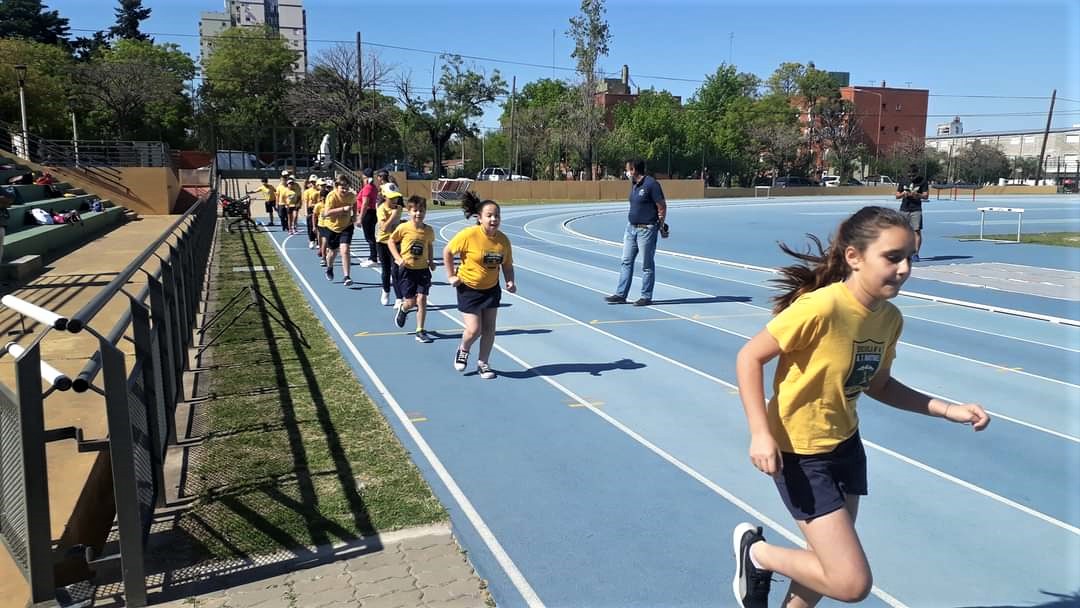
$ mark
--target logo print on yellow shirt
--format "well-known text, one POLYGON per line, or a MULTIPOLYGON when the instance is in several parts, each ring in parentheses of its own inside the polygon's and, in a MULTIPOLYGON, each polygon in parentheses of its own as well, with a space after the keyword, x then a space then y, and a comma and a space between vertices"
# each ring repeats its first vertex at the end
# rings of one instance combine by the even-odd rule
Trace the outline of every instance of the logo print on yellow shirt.
POLYGON ((496 251, 485 251, 482 260, 484 267, 491 269, 501 266, 503 259, 503 253, 496 251))
POLYGON ((861 341, 854 341, 853 346, 853 358, 849 374, 844 384, 845 398, 854 399, 869 386, 871 380, 879 368, 881 363, 884 351, 884 343, 868 339, 861 341))

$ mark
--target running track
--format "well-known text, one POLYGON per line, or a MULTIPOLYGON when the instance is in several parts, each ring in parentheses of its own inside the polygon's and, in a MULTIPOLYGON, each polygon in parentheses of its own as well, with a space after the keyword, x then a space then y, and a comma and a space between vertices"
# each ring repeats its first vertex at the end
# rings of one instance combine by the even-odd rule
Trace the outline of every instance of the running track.
MULTIPOLYGON (((493 382, 453 371, 451 361, 461 328, 452 293, 438 268, 427 325, 440 339, 423 346, 393 325, 391 308, 379 306, 378 271, 353 266, 354 286, 327 281, 303 238, 269 233, 368 393, 377 401, 451 515, 456 534, 500 606, 731 606, 729 530, 741 520, 760 522, 770 540, 795 544, 801 540, 772 483, 748 464, 746 424, 735 388, 734 358, 740 346, 769 320, 769 269, 783 262, 774 241, 801 244, 804 231, 826 236, 841 218, 864 204, 896 203, 835 198, 675 202, 669 214, 673 237, 660 243, 653 307, 604 305, 618 278, 621 240, 626 204, 559 205, 503 208, 503 229, 513 242, 519 293, 504 295, 492 365, 501 375, 493 382)), ((981 402, 996 418, 985 433, 888 408, 863 395, 859 415, 870 466, 870 495, 861 504, 858 527, 874 571, 875 586, 866 606, 1080 606, 1080 295, 1052 298, 918 279, 920 266, 992 262, 1079 271, 1078 249, 963 242, 944 237, 978 231, 972 203, 935 201, 927 207, 924 256, 937 260, 919 264, 897 303, 906 319, 893 374, 910 385, 946 399, 981 402), (983 310, 994 306, 1035 313, 1052 321, 983 310)), ((1007 200, 1002 197, 985 204, 1025 206, 1027 230, 1080 230, 1080 200, 1073 196, 1007 200)), ((428 220, 440 235, 436 251, 465 223, 458 211, 431 210, 428 220)), ((787 581, 778 579, 771 599, 777 604, 787 581)), ((638 295, 640 267, 630 296, 638 295)))

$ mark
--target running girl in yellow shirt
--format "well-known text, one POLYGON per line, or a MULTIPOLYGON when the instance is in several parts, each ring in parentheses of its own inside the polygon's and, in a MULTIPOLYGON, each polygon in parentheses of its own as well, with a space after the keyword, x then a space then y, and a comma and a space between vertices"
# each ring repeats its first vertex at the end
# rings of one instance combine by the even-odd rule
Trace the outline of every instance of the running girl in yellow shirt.
POLYGON ((480 337, 477 372, 482 379, 494 379, 496 374, 489 365, 489 358, 495 339, 497 313, 501 298, 499 275, 501 269, 509 293, 516 293, 511 244, 507 236, 498 229, 501 218, 499 205, 493 200, 480 201, 475 193, 468 192, 463 199, 462 204, 466 217, 479 214, 479 224, 462 229, 445 247, 443 257, 449 283, 457 290, 458 309, 462 312, 465 326, 460 345, 454 357, 454 368, 458 371, 465 371, 471 346, 480 337))
POLYGON ((890 372, 902 326, 901 312, 890 302, 910 275, 916 240, 907 218, 894 210, 874 206, 861 209, 841 223, 827 249, 812 235, 820 254, 799 253, 782 244, 780 249, 805 263, 782 268, 779 283, 785 291, 774 298, 774 318, 739 351, 736 364, 739 390, 751 433, 749 459, 758 470, 773 477, 781 497, 808 542, 808 549, 791 549, 765 543, 760 528, 743 522, 732 533, 737 566, 732 589, 741 607, 766 608, 772 571, 791 579, 783 606, 794 608, 813 607, 824 596, 846 602, 859 602, 871 592, 872 574, 854 526, 860 497, 868 493, 865 452, 858 430, 856 402, 861 392, 895 408, 971 425, 976 432, 984 429, 991 419, 978 404, 955 404, 932 398, 897 381, 890 372), (762 367, 779 355, 771 400, 765 405, 762 367))

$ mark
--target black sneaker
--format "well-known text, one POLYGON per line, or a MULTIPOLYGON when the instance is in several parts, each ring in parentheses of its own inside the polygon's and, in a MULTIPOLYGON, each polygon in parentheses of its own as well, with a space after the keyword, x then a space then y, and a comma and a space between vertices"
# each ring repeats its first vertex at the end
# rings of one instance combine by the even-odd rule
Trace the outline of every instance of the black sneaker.
POLYGON ((626 304, 626 298, 620 295, 614 294, 613 295, 605 296, 604 300, 610 304, 626 304))
POLYGON ((641 297, 632 304, 635 306, 641 307, 644 306, 648 306, 652 304, 652 299, 650 298, 641 297))
POLYGON ((458 349, 456 353, 454 361, 454 370, 461 372, 465 370, 467 365, 469 355, 468 351, 458 349))
POLYGON ((344 285, 346 286, 350 286, 354 283, 353 282, 350 276, 346 276, 344 279, 344 285))
POLYGON ((405 325, 407 317, 407 312, 402 306, 398 306, 396 309, 394 321, 396 326, 402 329, 405 325))
POLYGON ((332 267, 327 267, 327 271, 326 269, 325 274, 327 280, 332 281, 333 281, 334 277, 334 272, 332 267))
POLYGON ((485 379, 492 379, 496 378, 496 373, 487 363, 483 362, 478 362, 477 371, 480 378, 485 379))
POLYGON ((323 267, 327 267, 327 263, 325 259, 320 259, 320 266, 323 267))
POLYGON ((415 334, 415 338, 417 342, 424 343, 431 343, 435 340, 424 330, 417 330, 415 334))
POLYGON ((739 606, 743 608, 767 608, 772 572, 754 567, 750 555, 750 548, 755 542, 764 541, 761 527, 756 527, 749 523, 744 523, 737 525, 733 532, 733 550, 735 555, 736 569, 732 584, 732 589, 739 606))

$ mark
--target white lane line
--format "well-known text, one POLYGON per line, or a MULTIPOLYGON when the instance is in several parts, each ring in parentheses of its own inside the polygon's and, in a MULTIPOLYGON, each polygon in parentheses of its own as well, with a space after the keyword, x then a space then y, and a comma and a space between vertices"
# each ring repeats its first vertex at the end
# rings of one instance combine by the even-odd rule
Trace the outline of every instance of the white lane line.
MULTIPOLYGON (((986 410, 991 415, 1016 424, 1076 443, 1080 443, 1080 438, 1002 414, 993 410, 986 410)), ((657 305, 650 306, 662 313, 748 340, 749 336, 697 319, 664 309, 657 305)), ((550 274, 515 262, 515 267, 519 266, 531 272, 584 289, 598 293, 607 293, 602 290, 550 274)), ((566 259, 561 258, 519 246, 518 248, 535 254, 554 258, 591 269, 613 274, 618 272, 566 259)), ((694 290, 657 281, 657 285, 663 285, 693 294, 712 297, 712 295, 694 290)), ((936 394, 916 386, 911 386, 916 390, 951 403, 962 403, 954 399, 936 394)), ((745 303, 737 303, 756 308, 762 308, 745 303)))
MULTIPOLYGON (((976 364, 1014 373, 1074 388, 1080 389, 1079 385, 1062 380, 1048 377, 964 356, 901 340, 898 344, 935 353, 945 356, 956 358, 976 364)), ((709 294, 657 281, 657 285, 664 285, 698 295, 717 297, 713 294, 709 294)), ((609 269, 597 267, 578 261, 570 261, 580 266, 609 273, 618 274, 618 272, 609 269)), ((518 247, 532 253, 566 262, 570 260, 524 247, 518 247)), ((742 305, 766 311, 770 309, 745 302, 738 302, 742 305)), ((753 285, 759 288, 767 288, 769 286, 732 280, 730 281, 753 285)), ((549 242, 544 239, 533 236, 538 240, 549 242)), ((720 280, 729 280, 722 277, 714 277, 720 280)))
MULTIPOLYGON (((988 331, 952 322, 934 320, 910 314, 904 312, 904 317, 952 327, 963 330, 986 334, 1007 339, 1025 342, 1075 353, 1080 353, 1080 349, 1042 342, 1017 336, 988 331)), ((692 270, 659 264, 657 265, 662 268, 739 284, 754 286, 760 288, 772 289, 769 285, 735 279, 692 270)), ((565 235, 529 227, 531 223, 549 218, 538 218, 526 223, 522 228, 531 238, 545 243, 568 248, 575 249, 573 246, 536 235, 548 235, 560 237, 565 235)), ((592 251, 598 255, 617 259, 621 256, 597 251, 592 251)), ((905 311, 914 306, 928 306, 926 305, 900 306, 905 311)), ((903 292, 901 296, 910 296, 910 292, 903 292)), ((972 287, 981 287, 972 283, 972 287)))
MULTIPOLYGON (((921 299, 971 308, 997 313, 1004 314, 1045 321, 1052 323, 1080 327, 1080 320, 1059 317, 962 300, 949 298, 909 291, 902 291, 900 295, 921 299)), ((659 254, 721 265, 776 274, 776 269, 760 266, 658 249, 659 254)), ((579 215, 565 220, 562 225, 564 230, 577 237, 586 240, 622 248, 620 243, 583 234, 569 227, 569 223, 582 218, 591 217, 596 214, 590 215, 579 215)))
MULTIPOLYGON (((512 296, 586 328, 638 350, 654 356, 704 378, 733 390, 738 390, 737 385, 730 383, 710 374, 643 346, 597 327, 518 294, 509 294, 512 296)), ((935 468, 905 456, 902 460, 910 464, 918 463, 918 468, 951 482, 964 482, 960 486, 973 490, 978 487, 977 493, 1000 503, 1017 509, 1080 537, 1080 528, 1071 525, 1011 500, 993 492, 962 480, 935 468)), ((869 441, 863 440, 867 445, 889 455, 899 456, 899 454, 869 441)), ((593 288, 553 277, 570 284, 574 284, 592 291, 598 291, 593 288)), ((708 326, 709 324, 683 316, 688 321, 708 326)), ((535 273, 544 275, 544 273, 521 265, 522 268, 535 273)), ((681 316, 652 306, 653 308, 674 316, 681 316)), ((515 268, 520 265, 515 261, 515 268)))
MULTIPOLYGON (((573 400, 581 407, 587 409, 655 454, 726 500, 800 548, 806 548, 806 540, 755 508, 692 467, 661 448, 608 414, 595 407, 591 402, 549 376, 539 375, 541 379, 573 400)), ((871 592, 893 608, 906 608, 906 605, 890 594, 874 585, 871 592)), ((535 369, 533 365, 496 343, 493 347, 526 370, 535 369)), ((464 326, 463 322, 446 311, 438 311, 459 325, 464 326)), ((528 302, 532 302, 525 298, 520 298, 528 302)))
POLYGON ((361 366, 416 444, 476 530, 512 583, 530 607, 544 607, 543 603, 486 523, 418 430, 387 387, 355 346, 351 337, 345 332, 288 255, 283 243, 279 244, 275 238, 270 238, 312 299, 317 305, 354 358, 361 366))

